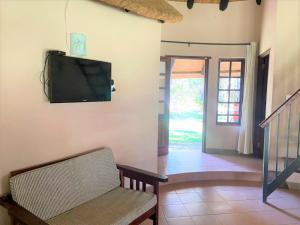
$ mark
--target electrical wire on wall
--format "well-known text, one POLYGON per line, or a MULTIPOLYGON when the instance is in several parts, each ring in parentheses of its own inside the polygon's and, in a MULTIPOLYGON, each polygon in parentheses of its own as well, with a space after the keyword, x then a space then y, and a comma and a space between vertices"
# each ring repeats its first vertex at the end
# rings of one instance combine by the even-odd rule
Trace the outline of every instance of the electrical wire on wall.
MULTIPOLYGON (((49 54, 51 53, 47 52, 45 58, 43 69, 40 76, 40 80, 43 86, 43 91, 48 100, 49 98, 49 96, 47 91, 48 85, 49 80, 46 74, 46 70, 49 56, 51 55, 49 54)), ((64 17, 65 33, 66 51, 66 52, 70 52, 69 46, 68 35, 68 20, 67 22, 68 16, 68 8, 70 0, 66 0, 64 11, 64 17)))
POLYGON ((68 8, 70 0, 66 0, 64 12, 65 32, 66 49, 66 50, 69 54, 70 52, 69 43, 68 39, 69 41, 68 24, 68 8))
POLYGON ((47 76, 46 75, 46 69, 48 61, 49 55, 50 55, 48 51, 46 54, 46 55, 44 63, 43 69, 41 73, 41 77, 40 79, 43 86, 43 91, 45 95, 47 98, 48 100, 49 98, 47 91, 48 83, 49 80, 47 76))

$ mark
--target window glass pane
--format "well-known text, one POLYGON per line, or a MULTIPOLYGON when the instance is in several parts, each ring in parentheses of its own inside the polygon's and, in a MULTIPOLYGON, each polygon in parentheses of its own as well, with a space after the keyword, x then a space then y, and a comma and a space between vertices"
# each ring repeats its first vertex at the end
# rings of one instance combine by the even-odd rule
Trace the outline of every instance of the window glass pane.
POLYGON ((229 92, 227 91, 219 91, 219 102, 228 102, 229 96, 229 92))
POLYGON ((218 116, 217 118, 217 122, 222 123, 226 123, 227 121, 227 116, 218 116))
POLYGON ((241 77, 241 73, 242 63, 241 61, 239 62, 232 62, 231 72, 231 76, 234 77, 241 77))
POLYGON ((159 87, 164 87, 165 85, 165 77, 164 76, 160 76, 159 81, 159 87))
POLYGON ((164 101, 165 99, 165 90, 161 90, 160 88, 159 93, 159 99, 160 101, 164 101))
POLYGON ((240 100, 240 91, 230 91, 230 102, 239 102, 240 100))
POLYGON ((219 81, 219 89, 229 89, 229 78, 220 78, 219 81))
POLYGON ((218 103, 218 111, 217 109, 218 113, 219 114, 228 114, 228 104, 226 103, 218 103))
POLYGON ((239 116, 229 116, 228 119, 229 122, 234 123, 239 123, 239 116))
POLYGON ((230 63, 231 62, 220 62, 220 76, 223 77, 229 77, 230 63))
POLYGON ((240 106, 239 108, 239 103, 232 103, 230 104, 229 105, 229 114, 232 115, 239 115, 239 110, 240 106))
POLYGON ((241 105, 242 81, 242 77, 244 66, 244 61, 237 59, 223 59, 224 61, 221 60, 219 64, 219 76, 218 93, 217 116, 217 122, 222 123, 229 123, 238 124, 240 121, 241 105))
POLYGON ((239 78, 231 78, 230 85, 230 89, 234 89, 239 90, 240 89, 240 85, 241 79, 239 78))
POLYGON ((164 110, 165 112, 165 107, 164 103, 160 102, 162 103, 159 103, 159 114, 164 114, 165 113, 164 110))
POLYGON ((166 62, 164 61, 160 61, 160 74, 165 74, 166 72, 166 62))

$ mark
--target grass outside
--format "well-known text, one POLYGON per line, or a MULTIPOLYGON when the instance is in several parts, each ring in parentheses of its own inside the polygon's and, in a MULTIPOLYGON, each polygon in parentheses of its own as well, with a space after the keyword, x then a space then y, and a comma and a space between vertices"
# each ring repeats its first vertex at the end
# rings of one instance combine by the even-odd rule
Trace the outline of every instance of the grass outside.
POLYGON ((186 143, 197 143, 202 142, 202 133, 194 131, 182 130, 170 130, 170 142, 171 144, 186 143))
POLYGON ((186 143, 198 143, 202 141, 202 127, 203 115, 199 112, 185 112, 187 113, 181 112, 183 113, 171 113, 170 117, 169 140, 171 144, 186 143))
POLYGON ((170 91, 171 95, 170 104, 170 112, 169 135, 169 140, 170 144, 177 144, 200 143, 202 140, 203 107, 204 91, 204 78, 198 78, 194 79, 187 78, 189 79, 171 79, 171 86, 170 91))

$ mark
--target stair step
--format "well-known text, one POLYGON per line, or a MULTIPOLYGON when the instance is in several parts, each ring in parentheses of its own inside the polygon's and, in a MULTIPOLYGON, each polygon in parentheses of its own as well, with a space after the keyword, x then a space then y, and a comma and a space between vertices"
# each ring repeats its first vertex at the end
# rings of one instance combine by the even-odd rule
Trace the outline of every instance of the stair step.
MULTIPOLYGON (((295 158, 293 159, 297 158, 297 149, 295 148, 289 148, 289 158, 295 158)), ((286 156, 287 151, 285 150, 279 150, 278 155, 280 156, 278 157, 285 158, 286 156)))
POLYGON ((292 176, 288 178, 286 182, 290 189, 300 190, 300 173, 295 173, 291 175, 292 176))
MULTIPOLYGON (((285 158, 279 158, 278 161, 278 171, 283 171, 285 167, 285 158)), ((269 163, 269 171, 276 171, 276 160, 274 159, 275 160, 270 160, 269 163)), ((288 162, 289 164, 293 162, 294 158, 289 158, 288 162)), ((296 173, 300 173, 300 168, 295 172, 296 173)))
MULTIPOLYGON (((291 134, 289 138, 289 142, 292 143, 297 143, 298 141, 298 134, 293 135, 291 134)), ((288 136, 284 137, 279 137, 279 141, 284 143, 285 142, 286 144, 287 137, 288 136)))

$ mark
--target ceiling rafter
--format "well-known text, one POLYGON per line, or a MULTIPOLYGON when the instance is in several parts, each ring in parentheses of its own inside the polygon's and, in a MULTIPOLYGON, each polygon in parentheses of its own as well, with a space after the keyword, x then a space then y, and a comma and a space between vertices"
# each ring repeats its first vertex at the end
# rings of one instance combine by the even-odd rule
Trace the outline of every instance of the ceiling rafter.
MULTIPOLYGON (((230 2, 245 1, 247 0, 169 0, 169 1, 186 2, 189 9, 192 9, 195 3, 206 3, 219 4, 219 9, 222 11, 226 10, 230 2)), ((257 5, 261 5, 262 1, 263 0, 256 0, 257 5)))

